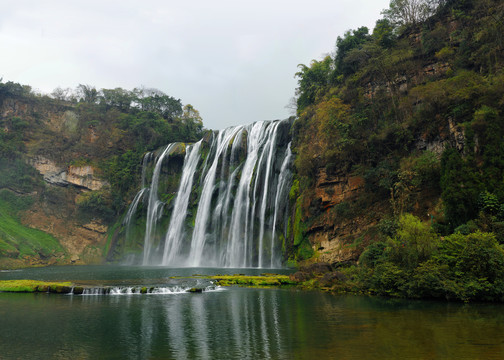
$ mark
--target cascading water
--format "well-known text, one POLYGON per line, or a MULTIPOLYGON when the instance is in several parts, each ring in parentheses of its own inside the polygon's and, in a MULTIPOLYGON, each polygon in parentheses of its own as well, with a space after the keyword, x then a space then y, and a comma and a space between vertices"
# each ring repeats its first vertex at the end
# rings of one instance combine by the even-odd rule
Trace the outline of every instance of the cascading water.
POLYGON ((168 145, 161 154, 157 160, 152 177, 151 185, 149 191, 149 195, 147 211, 147 218, 145 236, 144 244, 143 265, 147 265, 150 264, 150 259, 152 244, 152 240, 157 221, 160 215, 160 211, 164 204, 163 202, 158 199, 158 186, 161 168, 164 158, 174 150, 177 144, 173 143, 168 145))
POLYGON ((177 257, 180 253, 181 242, 184 236, 184 230, 183 226, 186 218, 189 200, 191 193, 194 175, 197 166, 200 159, 199 152, 202 140, 186 149, 186 155, 182 172, 182 177, 178 193, 176 199, 165 241, 163 258, 162 261, 163 264, 172 264, 178 260, 177 257))
MULTIPOLYGON (((170 166, 170 157, 181 156, 173 151, 177 144, 169 144, 157 158, 152 175, 151 186, 142 188, 132 203, 127 216, 128 222, 134 217, 140 199, 148 191, 145 232, 142 265, 182 266, 255 267, 280 267, 282 258, 282 244, 285 234, 288 211, 288 194, 290 187, 292 154, 290 149, 289 134, 290 121, 264 121, 245 126, 231 127, 206 137, 195 144, 186 146, 182 169, 177 191, 173 190, 173 195, 165 194, 163 202, 163 189, 159 189, 160 179, 170 166), (168 224, 161 239, 154 235, 162 230, 161 223, 168 224)), ((144 159, 143 176, 145 180, 146 160, 144 159)))

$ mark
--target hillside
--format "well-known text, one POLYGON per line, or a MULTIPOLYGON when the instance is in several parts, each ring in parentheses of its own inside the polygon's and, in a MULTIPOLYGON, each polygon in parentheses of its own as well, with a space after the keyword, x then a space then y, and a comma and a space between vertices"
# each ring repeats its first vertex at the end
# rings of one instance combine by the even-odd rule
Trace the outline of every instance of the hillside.
MULTIPOLYGON (((502 141, 504 133, 504 22, 504 5, 499 1, 436 1, 425 18, 408 17, 396 7, 406 4, 433 2, 393 1, 371 34, 365 26, 337 38, 335 56, 300 66, 297 94, 298 118, 294 125, 296 178, 291 193, 291 251, 309 262, 327 262, 335 267, 359 261, 360 266, 345 270, 349 286, 365 291, 398 296, 424 296, 458 298, 501 298, 504 254, 501 246, 504 242, 504 149, 502 141)), ((338 286, 338 276, 324 286, 338 286)))
POLYGON ((97 90, 91 86, 81 85, 74 91, 56 89, 50 97, 34 94, 28 86, 9 82, 0 84, 0 209, 2 215, 0 223, 0 264, 7 267, 40 264, 101 262, 108 228, 125 210, 133 196, 140 178, 141 160, 144 153, 174 141, 195 141, 203 135, 202 122, 197 111, 190 105, 183 106, 181 101, 154 89, 137 89, 130 91, 118 88, 97 90))

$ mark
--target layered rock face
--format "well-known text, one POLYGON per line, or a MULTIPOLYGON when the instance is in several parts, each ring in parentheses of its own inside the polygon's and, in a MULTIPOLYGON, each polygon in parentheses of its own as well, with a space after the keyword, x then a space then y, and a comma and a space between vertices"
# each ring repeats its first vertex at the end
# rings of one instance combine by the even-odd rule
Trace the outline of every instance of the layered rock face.
POLYGON ((323 168, 318 171, 314 193, 309 207, 315 220, 307 230, 306 234, 314 252, 318 254, 317 262, 334 263, 355 260, 359 254, 358 249, 347 246, 349 241, 357 237, 378 221, 380 217, 371 215, 367 217, 354 217, 346 218, 341 215, 338 206, 356 201, 363 192, 365 182, 362 177, 345 174, 328 174, 327 169, 323 168))
POLYGON ((34 168, 38 170, 48 184, 60 186, 66 186, 71 185, 90 190, 99 190, 109 183, 103 180, 102 180, 95 175, 96 170, 91 166, 69 166, 65 168, 56 164, 53 160, 41 156, 37 156, 29 160, 29 162, 34 168))

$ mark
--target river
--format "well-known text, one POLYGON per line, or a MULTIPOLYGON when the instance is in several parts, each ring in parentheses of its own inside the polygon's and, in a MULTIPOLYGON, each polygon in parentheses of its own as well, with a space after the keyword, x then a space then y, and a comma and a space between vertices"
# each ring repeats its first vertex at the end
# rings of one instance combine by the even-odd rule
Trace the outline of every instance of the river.
POLYGON ((171 278, 193 274, 260 273, 257 269, 224 269, 106 266, 76 266, 72 267, 53 267, 0 272, 0 279, 70 280, 91 285, 116 286, 123 289, 143 284, 171 289, 199 286, 208 287, 209 291, 198 293, 175 291, 156 294, 68 295, 37 293, 0 293, 0 359, 482 359, 504 359, 504 306, 500 304, 467 304, 426 301, 414 301, 331 294, 293 289, 255 289, 235 287, 220 288, 210 284, 208 280, 171 278))

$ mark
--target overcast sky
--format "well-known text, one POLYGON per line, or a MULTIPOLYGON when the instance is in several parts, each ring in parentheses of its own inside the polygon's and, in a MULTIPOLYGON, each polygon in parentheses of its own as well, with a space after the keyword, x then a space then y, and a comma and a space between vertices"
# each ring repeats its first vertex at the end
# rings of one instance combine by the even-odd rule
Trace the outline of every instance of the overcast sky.
POLYGON ((325 54, 333 51, 336 38, 343 35, 346 30, 367 26, 372 29, 382 10, 388 6, 389 0, 256 0, 252 1, 196 0, 176 1, 168 0, 118 1, 96 0, 78 1, 0 0, 0 75, 4 82, 13 81, 28 85, 44 93, 49 93, 57 87, 74 88, 79 84, 93 85, 99 89, 121 87, 130 90, 138 86, 153 87, 194 106, 202 115, 205 127, 215 129, 262 120, 287 118, 291 112, 286 106, 294 95, 297 82, 294 77, 299 63, 308 64, 313 59, 320 60, 325 54))

